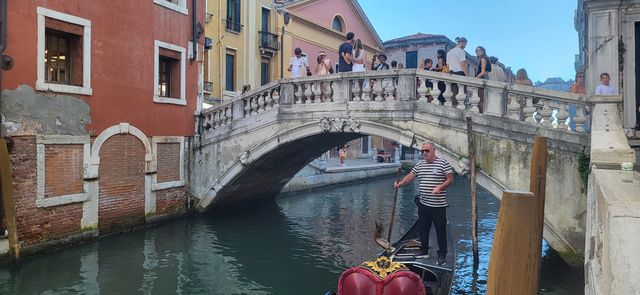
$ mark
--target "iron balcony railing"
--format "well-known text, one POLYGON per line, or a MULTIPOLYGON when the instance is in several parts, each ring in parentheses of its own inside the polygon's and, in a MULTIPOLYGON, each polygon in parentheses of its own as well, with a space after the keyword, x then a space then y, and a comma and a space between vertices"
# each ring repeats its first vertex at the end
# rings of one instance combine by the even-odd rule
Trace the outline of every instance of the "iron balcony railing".
POLYGON ((241 32, 241 30, 243 26, 240 22, 236 22, 232 20, 223 19, 223 20, 225 23, 225 25, 226 29, 232 31, 237 32, 241 32))
POLYGON ((275 51, 279 50, 279 37, 277 34, 266 31, 260 31, 259 33, 260 37, 260 41, 259 45, 260 49, 266 49, 275 51))

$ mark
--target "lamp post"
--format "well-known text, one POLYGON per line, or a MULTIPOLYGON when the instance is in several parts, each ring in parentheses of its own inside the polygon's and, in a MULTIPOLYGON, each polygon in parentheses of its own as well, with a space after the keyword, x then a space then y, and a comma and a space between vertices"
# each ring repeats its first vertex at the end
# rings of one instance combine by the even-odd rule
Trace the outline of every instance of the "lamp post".
POLYGON ((283 79, 284 75, 284 44, 285 26, 289 24, 290 19, 290 15, 289 13, 285 11, 283 15, 284 20, 284 24, 281 29, 280 59, 281 72, 280 79, 283 79))

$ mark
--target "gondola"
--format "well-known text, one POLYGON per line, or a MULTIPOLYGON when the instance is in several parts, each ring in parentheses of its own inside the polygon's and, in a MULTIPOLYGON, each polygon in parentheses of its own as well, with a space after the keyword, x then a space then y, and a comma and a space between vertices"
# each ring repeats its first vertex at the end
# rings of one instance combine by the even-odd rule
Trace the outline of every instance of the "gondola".
POLYGON ((348 269, 341 275, 338 284, 338 292, 329 292, 325 294, 350 295, 381 295, 392 294, 396 295, 407 294, 423 294, 446 295, 450 294, 451 287, 454 276, 455 262, 455 254, 452 233, 449 223, 447 223, 447 229, 448 251, 444 265, 437 265, 437 242, 435 228, 431 228, 429 256, 420 255, 420 244, 418 236, 418 226, 417 222, 397 241, 389 247, 388 242, 380 237, 383 230, 380 222, 376 222, 376 232, 375 237, 376 243, 386 249, 380 253, 375 261, 365 262, 361 266, 348 269))

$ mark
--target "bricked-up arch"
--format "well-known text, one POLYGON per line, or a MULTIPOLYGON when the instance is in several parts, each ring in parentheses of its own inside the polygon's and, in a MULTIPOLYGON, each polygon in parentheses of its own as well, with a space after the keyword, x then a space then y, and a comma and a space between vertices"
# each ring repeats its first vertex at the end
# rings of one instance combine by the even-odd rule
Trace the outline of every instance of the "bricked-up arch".
POLYGON ((83 204, 83 210, 84 212, 81 223, 83 228, 97 228, 99 224, 99 196, 101 195, 99 186, 100 176, 100 167, 103 161, 100 155, 104 144, 112 137, 120 135, 128 135, 138 141, 141 145, 143 156, 143 169, 141 173, 143 178, 143 216, 149 214, 155 213, 156 204, 154 194, 151 193, 152 176, 155 172, 155 166, 153 162, 152 146, 146 135, 139 129, 127 123, 120 123, 104 130, 94 141, 91 150, 91 157, 87 175, 88 182, 87 186, 91 199, 83 204))
POLYGON ((99 153, 101 160, 99 171, 98 220, 98 226, 100 234, 118 231, 131 226, 145 223, 145 162, 144 158, 145 152, 143 144, 134 136, 127 134, 119 134, 110 137, 102 146, 99 153))

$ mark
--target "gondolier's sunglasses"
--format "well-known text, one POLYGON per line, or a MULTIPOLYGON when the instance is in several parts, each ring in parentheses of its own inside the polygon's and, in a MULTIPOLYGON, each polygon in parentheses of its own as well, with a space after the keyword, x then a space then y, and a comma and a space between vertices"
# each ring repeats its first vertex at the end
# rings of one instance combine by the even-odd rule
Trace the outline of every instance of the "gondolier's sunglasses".
POLYGON ((426 153, 429 153, 430 151, 430 149, 423 149, 419 151, 424 154, 426 153))

